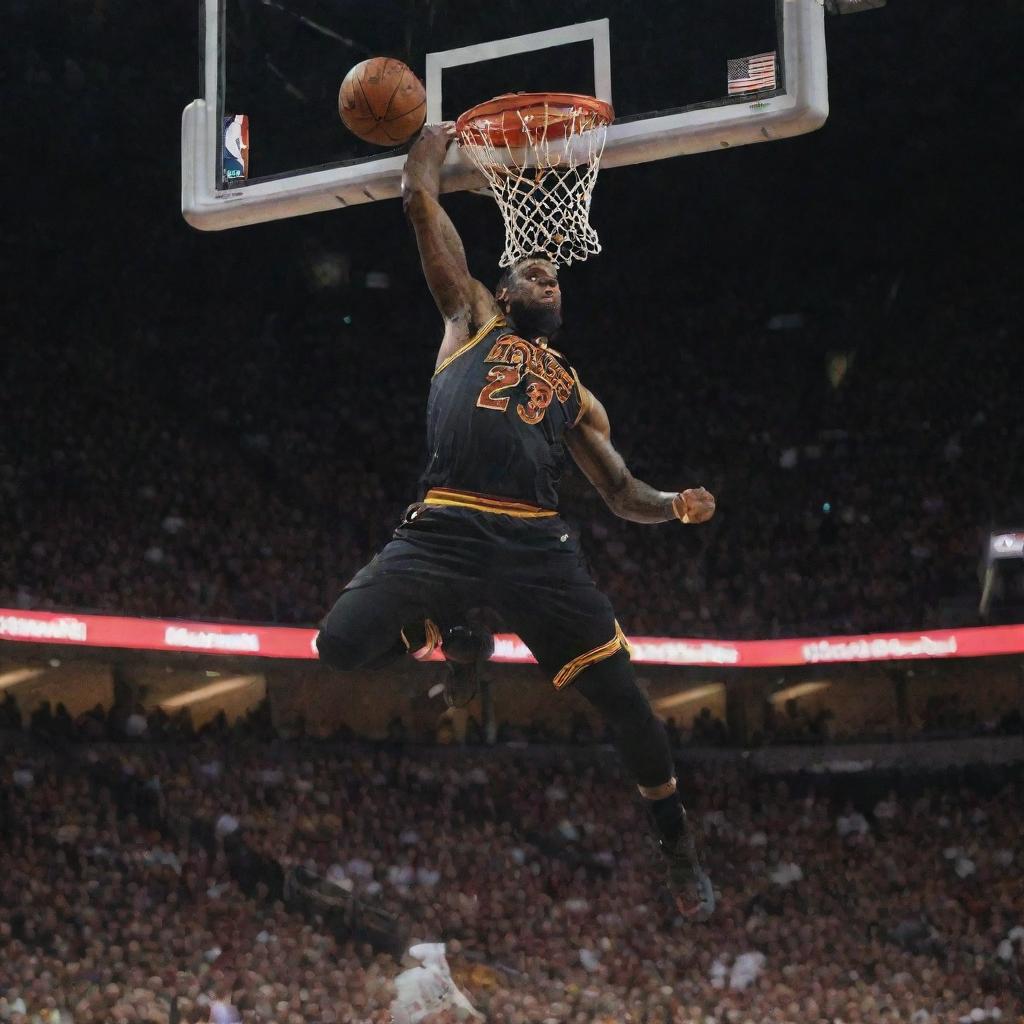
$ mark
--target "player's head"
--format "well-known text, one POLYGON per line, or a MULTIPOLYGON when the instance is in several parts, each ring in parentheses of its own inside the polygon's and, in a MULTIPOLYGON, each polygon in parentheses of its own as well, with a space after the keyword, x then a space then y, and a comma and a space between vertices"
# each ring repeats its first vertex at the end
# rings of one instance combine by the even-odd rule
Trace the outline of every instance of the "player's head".
POLYGON ((562 325, 561 296, 557 275, 557 267, 543 254, 518 260, 504 271, 495 289, 496 298, 504 311, 511 316, 513 324, 518 332, 530 337, 543 336, 552 338, 562 325))

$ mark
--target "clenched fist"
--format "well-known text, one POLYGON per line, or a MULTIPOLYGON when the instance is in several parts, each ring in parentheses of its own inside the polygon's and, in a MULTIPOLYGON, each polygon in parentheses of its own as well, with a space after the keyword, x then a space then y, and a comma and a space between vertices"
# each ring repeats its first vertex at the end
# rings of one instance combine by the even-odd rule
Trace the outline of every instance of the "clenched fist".
POLYGON ((716 505, 714 496, 703 487, 685 489, 672 500, 673 509, 678 519, 685 524, 698 524, 710 520, 714 514, 716 505))

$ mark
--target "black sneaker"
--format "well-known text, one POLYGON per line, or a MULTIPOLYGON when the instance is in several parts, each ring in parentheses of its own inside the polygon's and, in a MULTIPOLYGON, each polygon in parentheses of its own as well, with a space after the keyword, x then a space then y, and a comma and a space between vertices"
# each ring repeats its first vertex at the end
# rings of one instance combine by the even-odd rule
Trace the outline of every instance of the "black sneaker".
POLYGON ((696 840, 684 810, 683 815, 683 830, 675 841, 670 844, 664 840, 658 842, 668 866, 668 885, 674 897, 677 908, 682 915, 691 920, 701 922, 708 920, 714 912, 716 901, 712 883, 701 861, 696 840))
POLYGON ((494 651, 494 637, 489 631, 460 626, 455 626, 445 632, 441 647, 446 662, 447 676, 443 692, 446 705, 453 708, 462 708, 472 701, 477 693, 480 673, 494 651))

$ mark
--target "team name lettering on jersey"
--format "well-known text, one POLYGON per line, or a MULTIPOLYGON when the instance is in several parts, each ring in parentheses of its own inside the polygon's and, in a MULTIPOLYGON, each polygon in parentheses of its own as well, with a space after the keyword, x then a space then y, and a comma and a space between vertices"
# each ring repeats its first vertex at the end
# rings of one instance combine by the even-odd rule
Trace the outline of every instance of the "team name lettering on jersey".
POLYGON ((554 397, 564 404, 571 397, 574 379, 552 354, 540 346, 513 335, 504 335, 496 341, 483 362, 497 364, 489 370, 487 381, 478 397, 477 407, 506 411, 510 397, 500 393, 519 385, 526 374, 536 378, 526 385, 526 404, 518 403, 516 408, 521 420, 532 425, 540 422, 554 397))

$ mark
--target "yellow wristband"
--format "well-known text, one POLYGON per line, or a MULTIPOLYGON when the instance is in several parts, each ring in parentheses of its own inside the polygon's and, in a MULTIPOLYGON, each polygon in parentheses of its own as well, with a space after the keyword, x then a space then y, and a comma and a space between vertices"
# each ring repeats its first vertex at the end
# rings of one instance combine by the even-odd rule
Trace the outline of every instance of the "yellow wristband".
POLYGON ((682 523, 687 524, 691 523, 689 516, 682 509, 682 496, 680 492, 672 500, 672 508, 675 515, 682 523))

